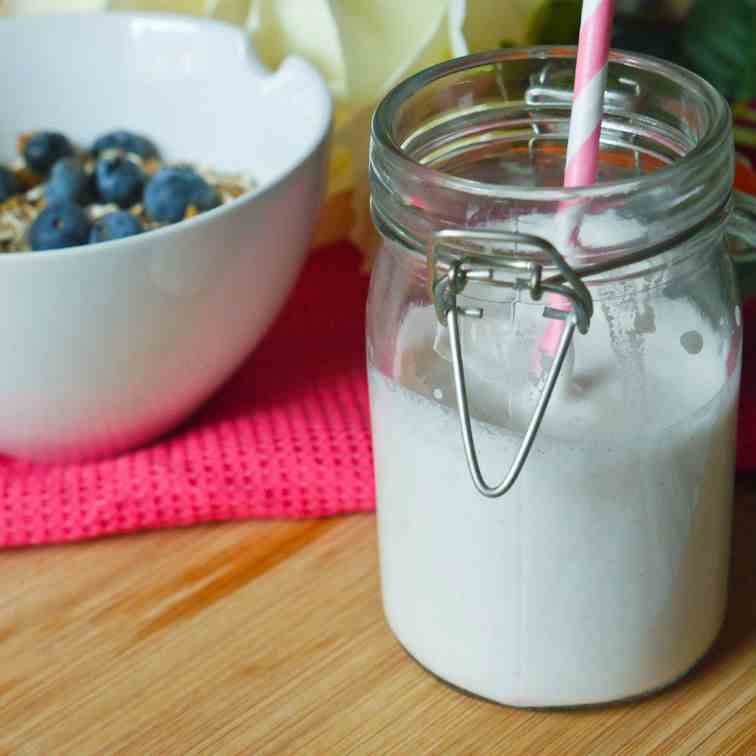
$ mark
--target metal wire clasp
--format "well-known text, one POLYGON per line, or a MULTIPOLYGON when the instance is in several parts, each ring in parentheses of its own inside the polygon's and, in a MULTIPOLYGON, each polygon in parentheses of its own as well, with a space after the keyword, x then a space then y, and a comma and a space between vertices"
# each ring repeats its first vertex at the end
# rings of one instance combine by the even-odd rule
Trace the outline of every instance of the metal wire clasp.
POLYGON ((587 333, 593 311, 592 297, 584 283, 553 245, 539 237, 517 233, 454 229, 446 229, 433 234, 428 262, 428 279, 439 322, 448 328, 457 403, 463 442, 468 467, 476 489, 485 496, 493 498, 503 495, 512 487, 522 469, 540 426, 576 328, 583 334, 587 333), (545 306, 543 316, 566 321, 556 353, 550 366, 523 440, 503 481, 496 486, 489 486, 482 476, 474 441, 466 387, 459 323, 459 316, 483 318, 483 308, 465 308, 457 306, 457 298, 470 281, 527 291, 533 301, 540 301, 545 291, 558 294, 570 300, 571 309, 567 311, 545 306), (564 280, 562 284, 543 279, 543 265, 539 262, 522 258, 515 253, 502 251, 502 246, 545 254, 559 271, 554 280, 564 280))
MULTIPOLYGON (((571 103, 573 95, 574 78, 575 72, 573 65, 563 65, 556 66, 553 61, 548 63, 537 72, 531 75, 530 84, 525 93, 525 100, 530 105, 538 104, 571 103)), ((643 90, 638 81, 626 76, 618 78, 607 87, 604 97, 604 102, 607 109, 627 113, 637 112, 637 100, 643 96, 643 90)))

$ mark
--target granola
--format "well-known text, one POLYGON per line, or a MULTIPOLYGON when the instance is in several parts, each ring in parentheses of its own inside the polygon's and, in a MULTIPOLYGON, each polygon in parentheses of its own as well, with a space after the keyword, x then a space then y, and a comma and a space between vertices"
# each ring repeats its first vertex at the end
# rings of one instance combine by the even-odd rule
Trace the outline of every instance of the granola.
MULTIPOLYGON (((166 163, 152 154, 142 155, 117 148, 101 149, 98 153, 78 151, 74 152, 93 188, 89 201, 79 203, 92 227, 99 220, 111 214, 126 211, 137 219, 143 233, 196 215, 219 204, 227 204, 253 189, 255 185, 253 178, 247 174, 222 172, 208 166, 185 163, 166 163), (205 205, 189 202, 179 217, 155 219, 145 206, 145 195, 150 183, 160 171, 171 168, 200 176, 213 193, 213 201, 205 205), (113 201, 104 201, 98 190, 98 163, 113 162, 123 158, 137 166, 143 178, 138 201, 125 207, 113 201)), ((13 172, 23 190, 0 202, 0 253, 31 251, 35 246, 30 241, 30 229, 45 208, 52 204, 46 196, 50 175, 42 176, 30 169, 28 161, 21 157, 7 167, 13 172)), ((22 155, 29 142, 29 135, 20 135, 18 142, 19 151, 22 155)), ((35 247, 39 250, 73 246, 69 243, 57 246, 35 247)), ((113 132, 123 134, 128 132, 113 132)))

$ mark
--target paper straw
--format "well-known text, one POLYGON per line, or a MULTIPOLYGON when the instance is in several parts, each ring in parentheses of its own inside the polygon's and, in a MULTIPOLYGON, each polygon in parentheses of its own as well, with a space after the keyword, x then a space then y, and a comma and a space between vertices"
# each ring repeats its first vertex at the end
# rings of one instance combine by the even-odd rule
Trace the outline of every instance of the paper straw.
POLYGON ((581 23, 569 133, 564 187, 572 187, 589 185, 595 182, 597 172, 604 93, 606 83, 613 13, 613 0, 583 0, 581 23))
MULTIPOLYGON (((606 83, 614 5, 614 0, 583 0, 573 97, 570 120, 564 184, 566 188, 594 184, 597 175, 604 93, 606 83)), ((564 325, 561 320, 550 320, 538 346, 531 369, 536 376, 541 376, 546 366, 555 356, 564 325)), ((582 214, 580 206, 572 201, 561 205, 558 213, 561 229, 562 249, 575 243, 582 214)), ((549 306, 566 311, 570 309, 569 299, 553 294, 549 299, 549 306)))

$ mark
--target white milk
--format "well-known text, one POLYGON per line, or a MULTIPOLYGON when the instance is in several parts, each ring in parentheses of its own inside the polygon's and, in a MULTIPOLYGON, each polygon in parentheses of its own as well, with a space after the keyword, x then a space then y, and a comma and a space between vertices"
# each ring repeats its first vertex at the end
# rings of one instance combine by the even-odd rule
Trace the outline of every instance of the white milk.
MULTIPOLYGON (((410 310, 399 335, 394 380, 369 367, 384 606, 390 625, 408 652, 435 674, 467 690, 504 703, 526 706, 580 705, 625 698, 648 692, 680 678, 704 653, 718 633, 725 607, 733 475, 733 452, 738 370, 726 377, 723 358, 697 346, 706 329, 690 334, 690 309, 665 299, 662 316, 647 310, 635 315, 597 304, 589 336, 575 335, 573 360, 561 379, 523 471, 512 489, 500 499, 486 499, 475 491, 466 466, 455 407, 445 328, 437 325, 432 307, 410 310)), ((502 479, 517 449, 534 397, 526 377, 527 349, 520 333, 543 309, 523 306, 513 319, 464 320, 463 343, 475 433, 484 474, 490 484, 502 479), (506 352, 489 361, 495 345, 506 352)))

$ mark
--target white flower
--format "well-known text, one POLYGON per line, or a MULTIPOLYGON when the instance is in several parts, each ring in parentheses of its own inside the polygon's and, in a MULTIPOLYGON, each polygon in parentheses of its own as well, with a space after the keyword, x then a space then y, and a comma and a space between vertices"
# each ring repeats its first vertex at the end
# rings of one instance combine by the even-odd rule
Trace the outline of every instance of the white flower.
MULTIPOLYGON (((344 193, 352 189, 352 213, 350 217, 352 238, 364 247, 371 245, 373 233, 368 213, 367 161, 370 117, 377 103, 398 82, 424 67, 464 54, 498 46, 503 39, 523 44, 534 11, 544 0, 252 0, 248 24, 256 50, 266 64, 275 68, 287 55, 298 54, 314 62, 327 80, 336 104, 329 190, 330 197, 346 211, 344 193)), ((333 227, 334 235, 338 236, 345 229, 333 227)), ((328 219, 332 223, 339 213, 331 212, 328 219)))
POLYGON ((0 11, 6 15, 115 10, 146 10, 205 15, 241 24, 246 20, 249 10, 249 0, 0 0, 0 11))
POLYGON ((106 8, 107 4, 106 0, 68 0, 64 3, 53 0, 3 0, 0 4, 0 10, 5 15, 49 13, 67 11, 85 11, 102 10, 106 8))

